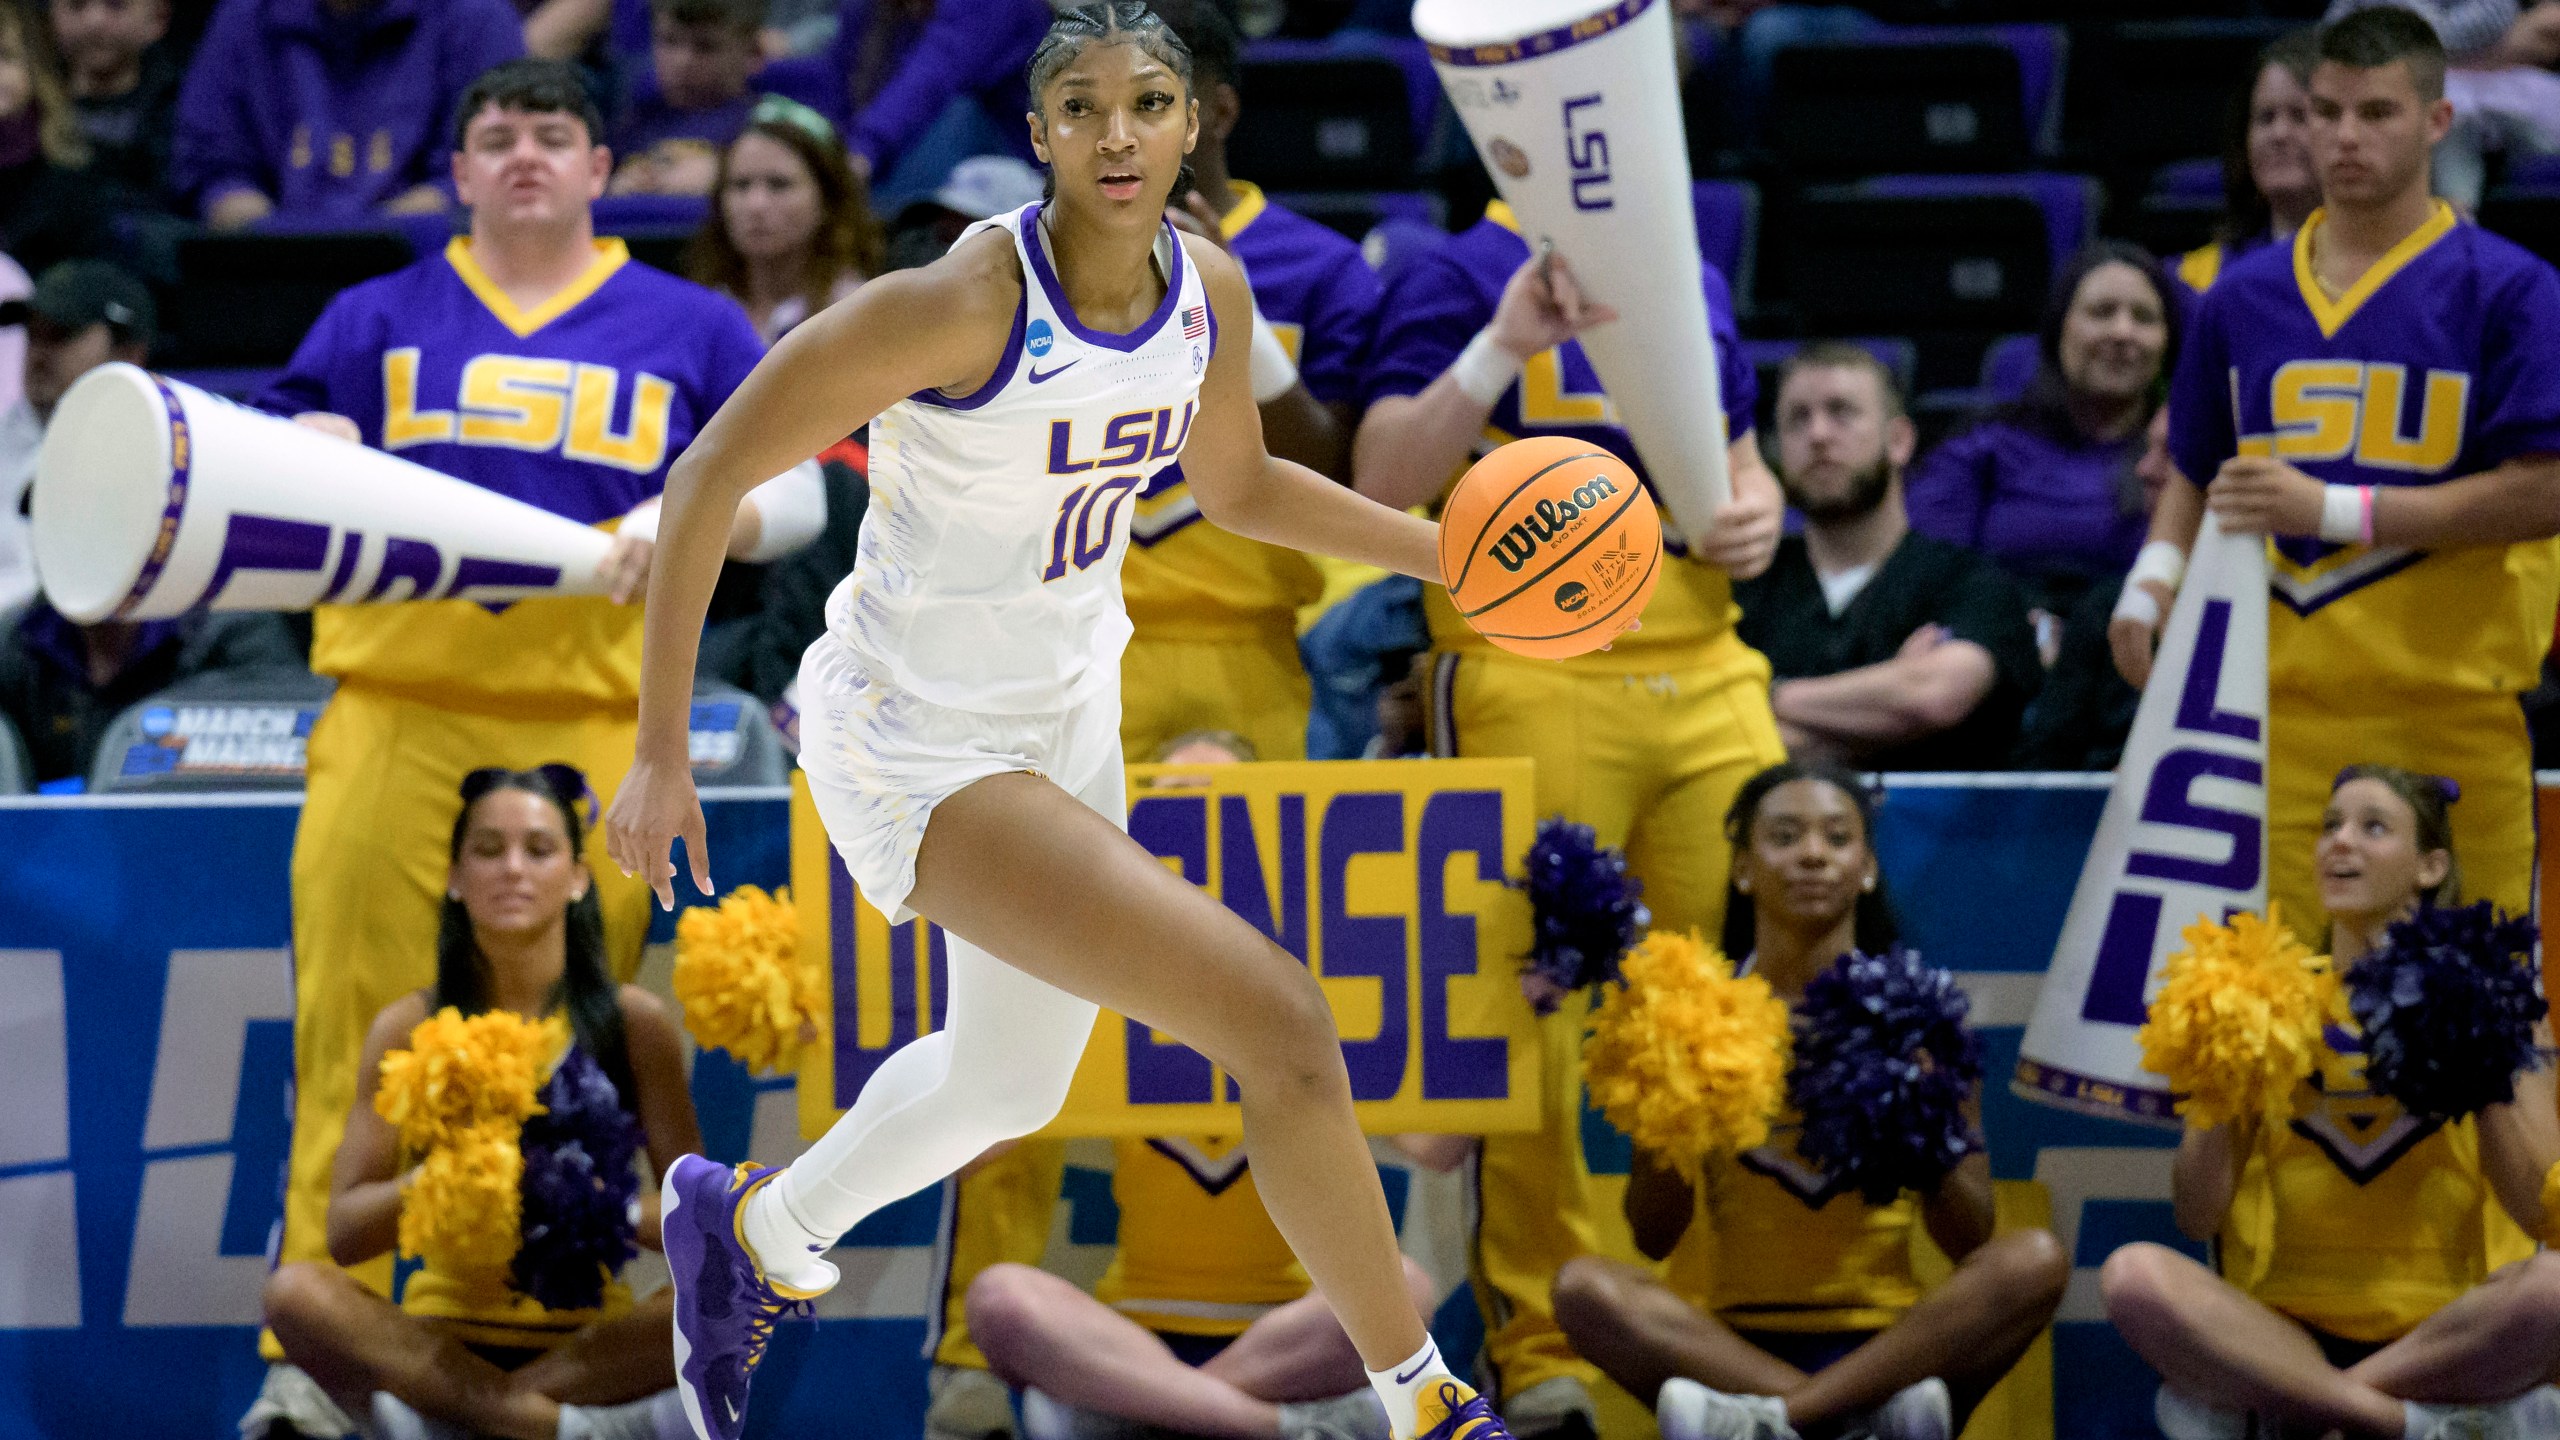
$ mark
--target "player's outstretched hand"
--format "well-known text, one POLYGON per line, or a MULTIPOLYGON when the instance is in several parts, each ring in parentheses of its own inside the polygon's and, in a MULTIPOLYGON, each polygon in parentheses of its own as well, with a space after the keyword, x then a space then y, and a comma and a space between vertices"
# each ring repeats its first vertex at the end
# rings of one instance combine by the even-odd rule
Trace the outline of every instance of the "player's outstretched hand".
POLYGON ((672 763, 637 759, 618 788, 606 817, 608 855, 624 875, 638 875, 649 885, 663 909, 674 909, 672 841, 683 839, 694 885, 706 896, 715 894, 708 866, 705 820, 689 765, 680 759, 672 763))
POLYGON ((2206 503, 2226 533, 2308 536, 2319 534, 2325 486, 2284 461, 2267 456, 2241 455, 2225 460, 2206 491, 2206 503))
POLYGON ((1507 281, 1489 328, 1495 343, 1524 361, 1589 329, 1618 319, 1618 313, 1611 307, 1588 299, 1568 263, 1561 255, 1546 250, 1524 262, 1507 281))
POLYGON ((1765 572, 1773 561, 1783 526, 1783 497, 1774 480, 1762 466, 1736 466, 1731 473, 1732 494, 1726 504, 1717 510, 1710 529, 1692 543, 1693 552, 1699 559, 1723 569, 1735 580, 1750 580, 1765 572))

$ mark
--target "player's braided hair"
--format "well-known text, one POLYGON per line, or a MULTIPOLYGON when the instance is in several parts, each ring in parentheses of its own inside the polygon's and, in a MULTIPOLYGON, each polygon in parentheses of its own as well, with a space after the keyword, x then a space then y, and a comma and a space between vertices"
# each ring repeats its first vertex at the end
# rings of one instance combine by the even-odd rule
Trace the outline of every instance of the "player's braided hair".
MULTIPOLYGON (((1045 118, 1044 93, 1046 85, 1093 44, 1128 42, 1175 73, 1188 95, 1193 85, 1193 56, 1183 38, 1142 0, 1106 0, 1061 11, 1034 51, 1028 64, 1027 81, 1034 113, 1045 118)), ((1193 175, 1186 162, 1180 171, 1168 202, 1177 204, 1192 187, 1193 175)), ((1054 176, 1044 183, 1044 197, 1054 192, 1054 176)))

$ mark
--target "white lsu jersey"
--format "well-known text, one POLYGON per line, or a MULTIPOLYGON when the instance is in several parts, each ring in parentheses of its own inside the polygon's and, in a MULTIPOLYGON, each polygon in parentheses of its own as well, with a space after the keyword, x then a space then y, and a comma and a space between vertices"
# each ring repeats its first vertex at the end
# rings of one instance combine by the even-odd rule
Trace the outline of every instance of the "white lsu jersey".
POLYGON ((1125 336, 1091 330, 1079 323, 1057 277, 1035 205, 973 225, 961 239, 1001 226, 1012 238, 1023 274, 1023 295, 1004 356, 985 385, 965 397, 923 391, 885 410, 870 427, 871 491, 854 569, 829 598, 829 632, 910 692, 937 705, 986 713, 1025 714, 1066 710, 1114 685, 1130 630, 1119 581, 1136 494, 1177 458, 1198 409, 1199 386, 1218 333, 1199 275, 1170 226, 1162 227, 1155 254, 1167 288, 1157 310, 1125 336))

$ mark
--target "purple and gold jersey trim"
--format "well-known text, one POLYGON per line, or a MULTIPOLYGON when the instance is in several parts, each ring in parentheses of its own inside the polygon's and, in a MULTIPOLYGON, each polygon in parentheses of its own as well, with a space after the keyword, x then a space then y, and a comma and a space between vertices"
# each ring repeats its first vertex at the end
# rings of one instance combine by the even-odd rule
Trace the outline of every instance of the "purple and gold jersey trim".
POLYGON ((191 477, 191 431, 181 403, 165 381, 158 374, 148 372, 167 414, 170 454, 170 474, 163 514, 151 548, 126 597, 117 604, 110 618, 122 620, 138 607, 160 577, 170 559, 183 518, 191 477))
POLYGON ((2431 217, 2374 263, 2347 291, 2332 300, 2318 281, 2313 261, 2314 237, 2325 221, 2325 209, 2315 210, 2295 235, 2292 254, 2295 279, 2306 306, 2324 338, 2331 338, 2387 282, 2457 226, 2458 220, 2450 204, 2437 199, 2431 217))
POLYGON ((2298 615, 2307 616, 2332 603, 2401 572, 2427 558, 2427 552, 2406 549, 2338 546, 2312 538, 2284 538, 2274 541, 2269 589, 2273 598, 2298 615))
POLYGON ((1124 353, 1136 351, 1156 335, 1176 310, 1187 261, 1182 243, 1168 222, 1163 228, 1173 238, 1163 297, 1151 315, 1136 328, 1124 334, 1093 330, 1082 324, 1055 273, 1038 227, 1042 207, 1034 206, 1019 213, 1023 250, 1052 308, 1068 331, 1087 344, 1124 353))
POLYGON ((968 411, 980 408, 1001 393, 1014 376, 1024 347, 1028 298, 1026 294, 1019 298, 1012 318, 1006 347, 997 365, 985 382, 965 396, 950 396, 938 390, 930 389, 914 392, 909 398, 918 402, 950 410, 968 411))
POLYGON ((457 275, 498 321, 519 338, 528 337, 596 293, 629 259, 627 247, 620 237, 593 241, 597 257, 579 277, 543 303, 530 309, 521 307, 476 263, 468 237, 457 236, 449 242, 443 254, 457 275))
POLYGON ((1505 43, 1464 46, 1428 45, 1428 50, 1434 62, 1463 67, 1502 65, 1565 50, 1621 28, 1647 10, 1654 0, 1622 0, 1568 25, 1542 31, 1505 43))

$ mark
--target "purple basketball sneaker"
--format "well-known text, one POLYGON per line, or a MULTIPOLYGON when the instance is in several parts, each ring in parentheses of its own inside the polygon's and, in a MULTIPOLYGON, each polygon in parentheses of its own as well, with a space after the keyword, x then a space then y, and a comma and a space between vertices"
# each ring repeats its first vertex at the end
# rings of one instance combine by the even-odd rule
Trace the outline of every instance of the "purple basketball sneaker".
POLYGON ((662 1237, 674 1288, 674 1344, 680 1399, 695 1433, 705 1440, 739 1440, 753 1371, 765 1353, 775 1321, 787 1314, 808 1315, 808 1303, 824 1290, 798 1290, 769 1281, 744 1242, 739 1216, 747 1197, 781 1171, 774 1167, 726 1166, 689 1154, 669 1167, 662 1186, 662 1237))

